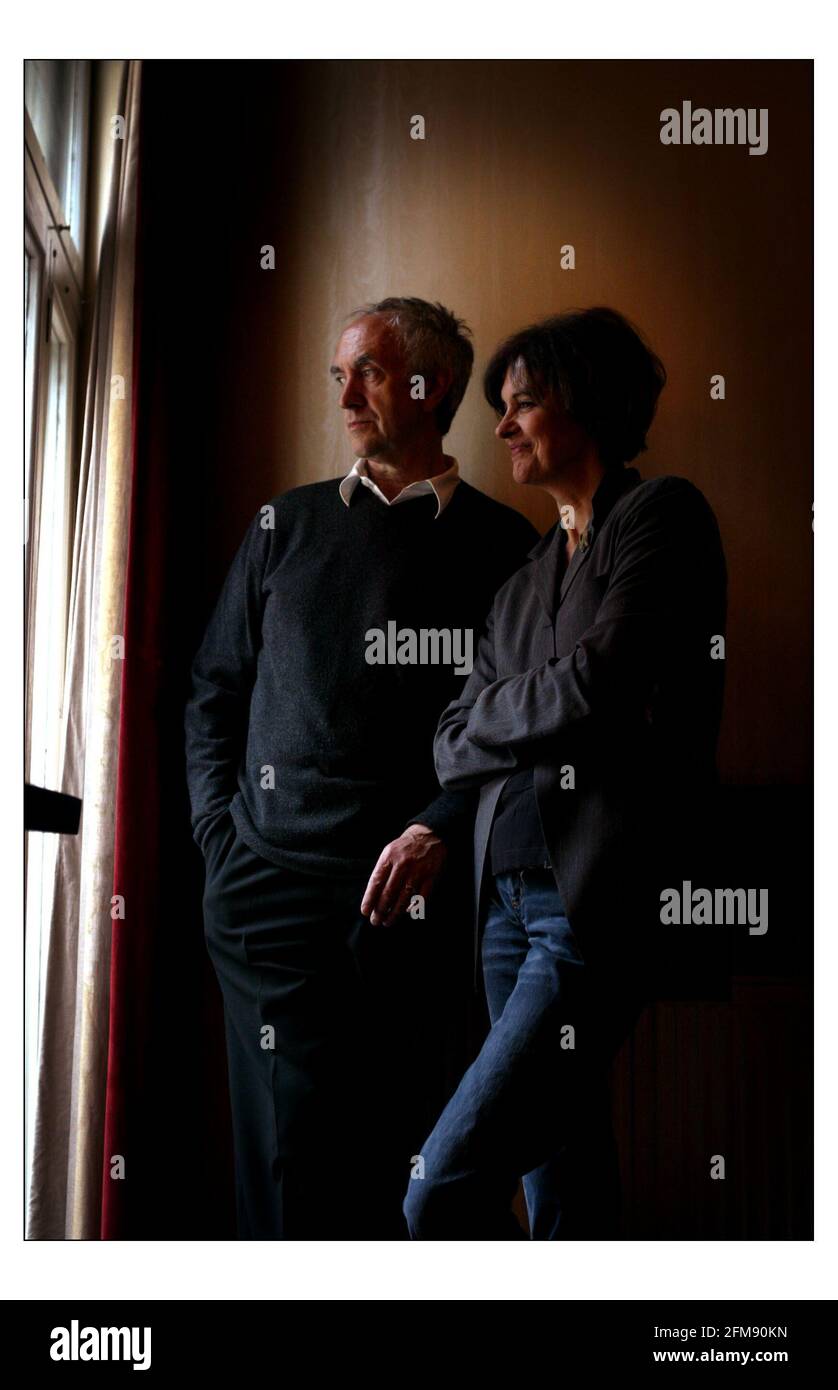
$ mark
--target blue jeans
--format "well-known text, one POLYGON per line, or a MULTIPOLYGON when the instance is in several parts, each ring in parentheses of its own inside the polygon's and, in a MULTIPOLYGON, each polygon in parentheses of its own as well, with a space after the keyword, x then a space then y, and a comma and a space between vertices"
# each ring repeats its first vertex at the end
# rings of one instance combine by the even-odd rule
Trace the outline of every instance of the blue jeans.
POLYGON ((644 1006, 640 998, 601 971, 595 977, 581 955, 550 869, 532 868, 496 876, 483 929, 482 958, 491 1028, 480 1051, 443 1111, 415 1163, 403 1209, 412 1239, 513 1239, 527 1238, 510 1207, 522 1177, 532 1239, 611 1239, 619 1236, 619 1175, 611 1119, 610 1068, 614 1054, 644 1006))

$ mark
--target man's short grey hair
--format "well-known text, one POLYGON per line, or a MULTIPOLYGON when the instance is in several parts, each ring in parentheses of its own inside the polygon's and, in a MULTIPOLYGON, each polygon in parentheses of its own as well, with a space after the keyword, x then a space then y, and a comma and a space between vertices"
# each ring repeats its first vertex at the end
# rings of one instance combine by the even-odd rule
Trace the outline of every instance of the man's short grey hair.
POLYGON ((422 375, 427 380, 434 381, 440 371, 451 372, 451 384, 433 414, 441 436, 447 433, 465 393, 471 374, 474 357, 470 328, 440 303, 431 303, 415 297, 390 297, 360 306, 349 316, 352 320, 369 315, 381 316, 392 327, 403 351, 410 375, 422 375))

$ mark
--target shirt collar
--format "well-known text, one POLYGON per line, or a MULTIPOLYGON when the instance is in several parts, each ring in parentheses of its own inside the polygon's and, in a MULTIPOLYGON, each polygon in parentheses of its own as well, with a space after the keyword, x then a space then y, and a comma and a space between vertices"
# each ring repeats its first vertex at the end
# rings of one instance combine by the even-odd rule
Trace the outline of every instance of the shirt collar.
POLYGON ((394 505, 431 492, 437 497, 436 520, 448 503, 459 481, 458 461, 454 458, 446 454, 450 466, 443 472, 426 479, 414 482, 404 487, 392 501, 388 499, 369 475, 366 459, 357 459, 351 470, 342 480, 339 488, 340 496, 348 507, 352 495, 360 481, 387 505, 394 505))
POLYGON ((626 491, 634 487, 642 480, 638 469, 624 465, 607 468, 592 498, 592 514, 589 522, 579 539, 579 548, 582 552, 590 546, 616 501, 626 491))
POLYGON ((641 475, 636 468, 629 466, 616 466, 607 468, 592 498, 592 525, 601 526, 616 500, 626 491, 636 486, 641 480, 641 475))
MULTIPOLYGON (((637 486, 642 480, 639 470, 629 466, 607 468, 592 498, 592 516, 587 526, 580 536, 577 548, 582 553, 589 547, 618 498, 625 492, 637 486)), ((529 552, 529 558, 535 558, 555 538, 560 545, 567 545, 567 530, 557 521, 529 552)))

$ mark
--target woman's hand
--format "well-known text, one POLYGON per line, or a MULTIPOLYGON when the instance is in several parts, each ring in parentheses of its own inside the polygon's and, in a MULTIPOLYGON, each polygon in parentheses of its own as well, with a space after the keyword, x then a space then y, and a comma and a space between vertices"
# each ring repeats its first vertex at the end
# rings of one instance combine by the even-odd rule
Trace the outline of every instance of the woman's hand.
POLYGON ((361 914, 369 917, 372 925, 388 926, 407 909, 413 897, 420 894, 424 899, 430 894, 447 857, 447 849, 441 840, 427 826, 411 825, 400 837, 385 846, 370 877, 361 905, 361 914))

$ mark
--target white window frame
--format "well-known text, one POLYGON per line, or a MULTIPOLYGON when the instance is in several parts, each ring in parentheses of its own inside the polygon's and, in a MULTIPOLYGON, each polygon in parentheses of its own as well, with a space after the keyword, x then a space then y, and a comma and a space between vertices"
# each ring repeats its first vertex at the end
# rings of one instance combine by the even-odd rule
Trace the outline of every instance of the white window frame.
MULTIPOLYGON (((77 406, 82 335, 83 256, 72 236, 67 215, 48 170, 28 113, 24 112, 24 253, 30 264, 25 299, 25 383, 26 429, 24 471, 25 696, 24 763, 26 781, 60 791, 59 787, 63 694, 80 445, 77 406), (56 340, 64 346, 62 398, 62 460, 49 456, 50 383, 54 370, 56 340), (43 541, 44 553, 40 574, 43 588, 40 625, 38 614, 39 551, 43 541), (33 709, 37 711, 37 726, 33 731, 33 709)), ((58 836, 29 830, 24 846, 25 980, 24 1019, 25 1151, 27 1192, 30 1178, 43 1004, 43 975, 48 953, 52 887, 58 836)), ((89 63, 76 64, 69 185, 74 203, 74 228, 83 236, 88 154, 89 63)))

